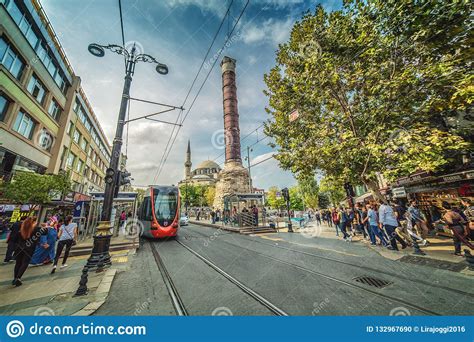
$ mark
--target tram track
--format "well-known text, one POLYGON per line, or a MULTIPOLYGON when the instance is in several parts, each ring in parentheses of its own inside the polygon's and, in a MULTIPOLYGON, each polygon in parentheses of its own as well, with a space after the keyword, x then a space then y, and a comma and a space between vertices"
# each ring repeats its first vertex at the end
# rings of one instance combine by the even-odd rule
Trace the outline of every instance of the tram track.
MULTIPOLYGON (((355 288, 372 294, 381 298, 389 300, 400 303, 404 305, 404 307, 411 308, 428 315, 440 316, 442 314, 420 306, 396 297, 385 294, 379 292, 351 282, 341 279, 298 265, 294 263, 279 259, 257 251, 235 244, 229 242, 221 239, 221 241, 229 245, 243 249, 260 256, 279 263, 298 269, 307 273, 327 279, 349 287, 355 288)), ((207 236, 200 232, 195 232, 200 235, 207 236)), ((254 241, 254 240, 245 239, 245 240, 254 241)), ((350 264, 354 267, 356 265, 350 264)), ((465 293, 468 295, 473 296, 467 293, 465 293)), ((448 289, 449 290, 455 290, 453 289, 448 289)), ((417 281, 409 280, 415 282, 417 281)))
POLYGON ((187 310, 181 298, 173 281, 156 248, 154 242, 149 242, 152 253, 156 263, 161 274, 166 288, 169 294, 171 300, 171 304, 172 304, 175 311, 178 316, 188 316, 187 310))
POLYGON ((286 312, 278 307, 256 292, 249 287, 244 284, 234 277, 226 272, 214 263, 187 245, 178 240, 174 240, 179 244, 195 256, 228 280, 240 289, 245 293, 254 299, 269 310, 274 314, 278 316, 289 316, 286 312))
MULTIPOLYGON (((389 272, 384 270, 356 264, 312 253, 298 250, 261 241, 243 236, 239 236, 244 240, 257 243, 275 248, 284 250, 303 255, 305 255, 320 259, 337 263, 377 273, 382 274, 399 279, 404 280, 423 285, 456 293, 460 295, 467 296, 474 298, 474 294, 464 291, 437 284, 419 279, 415 279, 404 276, 398 273, 389 272)), ((193 231, 198 234, 205 237, 211 237, 211 235, 207 235, 201 232, 193 231)), ((238 247, 245 248, 240 246, 221 239, 223 241, 228 244, 238 247)))

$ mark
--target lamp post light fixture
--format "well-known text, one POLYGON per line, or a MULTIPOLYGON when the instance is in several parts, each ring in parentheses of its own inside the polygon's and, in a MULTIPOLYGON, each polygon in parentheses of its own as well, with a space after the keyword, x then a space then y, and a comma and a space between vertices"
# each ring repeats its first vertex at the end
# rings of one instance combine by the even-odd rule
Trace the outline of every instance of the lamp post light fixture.
POLYGON ((159 74, 164 75, 168 74, 168 66, 159 62, 153 56, 146 54, 137 54, 135 44, 131 47, 130 51, 121 46, 112 44, 106 46, 94 43, 88 46, 88 51, 93 55, 97 57, 105 57, 105 50, 109 50, 125 57, 125 78, 119 114, 115 136, 113 142, 112 153, 108 169, 106 170, 105 183, 104 199, 100 218, 94 238, 94 243, 92 252, 87 262, 86 267, 90 268, 95 267, 99 264, 107 266, 111 264, 109 250, 111 235, 109 232, 113 225, 113 221, 111 217, 115 187, 120 185, 116 183, 116 176, 119 169, 119 162, 122 144, 122 139, 125 122, 127 108, 130 95, 130 89, 136 63, 141 62, 146 62, 156 64, 156 70, 159 74))

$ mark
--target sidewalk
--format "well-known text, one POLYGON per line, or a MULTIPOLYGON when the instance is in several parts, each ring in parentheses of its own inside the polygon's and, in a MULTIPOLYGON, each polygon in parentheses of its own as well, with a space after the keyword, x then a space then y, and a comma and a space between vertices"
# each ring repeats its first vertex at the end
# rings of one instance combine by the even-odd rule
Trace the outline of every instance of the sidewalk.
MULTIPOLYGON (((128 257, 135 253, 136 248, 111 252, 112 260, 112 266, 101 273, 89 272, 87 285, 89 292, 87 296, 73 297, 79 285, 83 267, 90 253, 92 242, 87 240, 75 246, 76 251, 89 250, 89 253, 67 258, 69 267, 62 269, 58 268, 54 275, 49 274, 53 265, 35 266, 30 266, 26 271, 22 279, 23 285, 17 288, 11 285, 13 274, 14 262, 6 264, 0 264, 0 315, 34 315, 39 316, 58 315, 91 315, 103 304, 106 299, 115 276, 118 271, 124 270, 128 261, 128 257)), ((0 241, 0 255, 3 259, 5 252, 5 241, 0 241)), ((112 243, 124 243, 119 238, 112 243)))
MULTIPOLYGON (((466 258, 453 255, 454 249, 453 242, 451 238, 435 236, 427 238, 431 245, 420 248, 427 254, 423 256, 419 255, 415 255, 412 247, 408 247, 404 250, 392 251, 380 246, 372 246, 369 240, 364 239, 362 234, 358 233, 358 235, 353 238, 352 243, 362 244, 388 259, 431 267, 450 271, 459 272, 469 275, 474 275, 474 271, 470 270, 466 258)), ((337 240, 342 240, 342 235, 341 231, 337 237, 335 227, 330 227, 325 224, 317 225, 316 222, 312 222, 305 228, 299 228, 297 224, 293 223, 293 230, 295 234, 301 234, 308 238, 321 238, 337 240)), ((190 221, 190 223, 196 224, 213 228, 226 230, 239 233, 239 228, 227 227, 205 221, 190 221)), ((288 228, 279 226, 277 233, 266 233, 261 235, 270 235, 281 233, 288 233, 288 228)))
MULTIPOLYGON (((436 236, 427 238, 430 244, 424 247, 419 246, 426 254, 425 256, 415 255, 412 246, 402 250, 399 245, 400 250, 398 252, 389 250, 380 246, 372 246, 369 240, 364 239, 362 234, 358 232, 357 236, 353 237, 352 243, 356 242, 361 243, 375 251, 384 257, 393 260, 398 260, 411 263, 430 266, 468 274, 474 274, 474 272, 466 269, 469 266, 464 257, 455 256, 452 238, 436 236)), ((341 231, 337 237, 335 227, 330 227, 324 224, 317 226, 315 222, 312 222, 311 225, 304 229, 294 229, 296 233, 311 234, 315 237, 322 238, 343 240, 341 231)), ((287 232, 287 228, 278 230, 281 232, 287 232)))

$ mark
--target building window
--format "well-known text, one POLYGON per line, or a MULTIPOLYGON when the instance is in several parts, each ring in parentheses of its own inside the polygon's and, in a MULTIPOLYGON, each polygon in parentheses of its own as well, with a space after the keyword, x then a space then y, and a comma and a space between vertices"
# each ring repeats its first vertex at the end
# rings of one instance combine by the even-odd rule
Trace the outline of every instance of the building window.
POLYGON ((8 109, 11 102, 7 97, 5 97, 3 93, 0 93, 0 121, 4 121, 5 117, 6 117, 6 113, 8 109))
POLYGON ((79 143, 79 141, 81 137, 81 135, 77 129, 76 129, 73 134, 73 139, 78 145, 79 143))
POLYGON ((83 137, 80 144, 81 148, 85 151, 87 151, 87 144, 88 146, 87 140, 83 137))
POLYGON ((72 131, 74 127, 74 125, 72 121, 71 122, 70 120, 69 125, 67 129, 67 134, 70 135, 71 135, 72 131))
POLYGON ((69 153, 67 160, 67 161, 66 165, 71 168, 74 164, 75 159, 76 157, 73 153, 69 153))
POLYGON ((58 121, 62 110, 58 103, 55 99, 52 99, 52 100, 49 107, 48 112, 56 121, 58 121))
POLYGON ((43 84, 39 81, 37 77, 33 74, 28 85, 27 89, 30 93, 42 106, 46 95, 46 90, 43 84))
POLYGON ((76 164, 75 171, 79 173, 81 173, 83 165, 83 161, 80 159, 79 158, 76 164))
POLYGON ((0 62, 14 77, 18 79, 20 78, 25 65, 24 61, 22 59, 19 55, 8 43, 2 36, 0 39, 0 62))
POLYGON ((35 125, 36 125, 32 118, 27 114, 20 110, 18 114, 14 124, 13 129, 14 130, 28 139, 31 139, 34 131, 35 125))

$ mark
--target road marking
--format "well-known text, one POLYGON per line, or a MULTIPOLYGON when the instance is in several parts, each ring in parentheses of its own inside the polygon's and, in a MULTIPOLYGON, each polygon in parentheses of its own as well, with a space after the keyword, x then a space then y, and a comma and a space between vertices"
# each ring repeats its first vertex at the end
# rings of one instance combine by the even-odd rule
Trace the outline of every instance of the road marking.
POLYGON ((113 263, 114 262, 121 263, 126 263, 128 261, 128 257, 126 256, 121 256, 123 257, 118 257, 112 258, 113 263))
POLYGON ((259 235, 255 235, 260 237, 261 237, 261 238, 273 241, 284 241, 284 239, 280 238, 272 238, 272 237, 261 234, 259 235))

